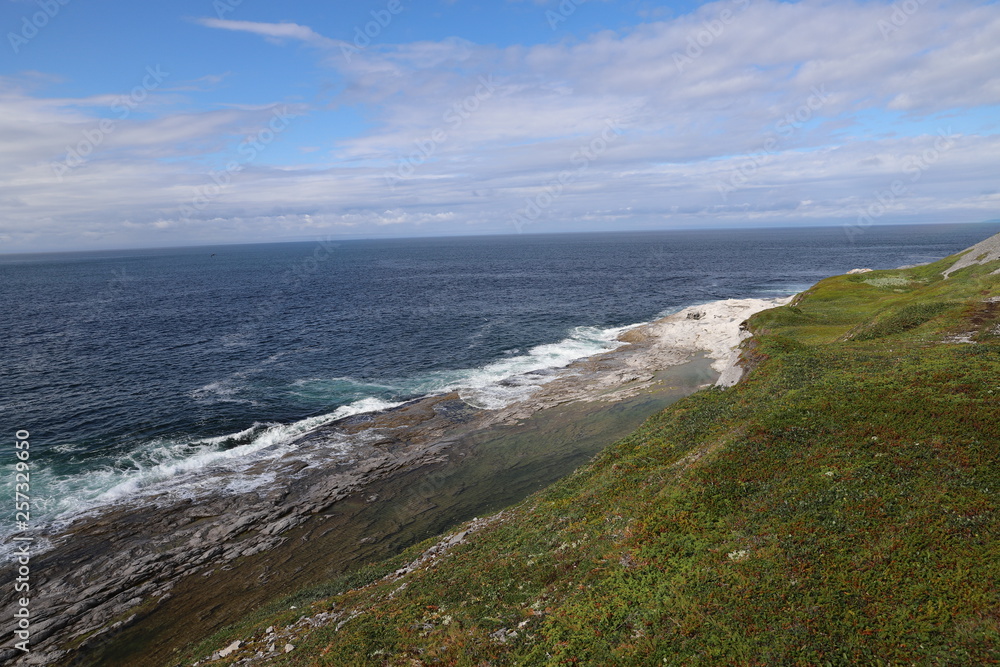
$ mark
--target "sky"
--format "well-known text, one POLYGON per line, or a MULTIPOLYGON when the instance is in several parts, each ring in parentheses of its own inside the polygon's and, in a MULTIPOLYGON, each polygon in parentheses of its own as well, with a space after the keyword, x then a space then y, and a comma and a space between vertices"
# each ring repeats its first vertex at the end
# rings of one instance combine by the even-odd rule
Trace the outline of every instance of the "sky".
POLYGON ((913 0, 894 2, 731 0, 707 3, 642 0, 369 0, 336 1, 188 0, 141 3, 118 0, 0 0, 0 253, 326 239, 758 226, 843 225, 849 235, 874 224, 976 222, 1000 218, 1000 6, 996 2, 913 0))

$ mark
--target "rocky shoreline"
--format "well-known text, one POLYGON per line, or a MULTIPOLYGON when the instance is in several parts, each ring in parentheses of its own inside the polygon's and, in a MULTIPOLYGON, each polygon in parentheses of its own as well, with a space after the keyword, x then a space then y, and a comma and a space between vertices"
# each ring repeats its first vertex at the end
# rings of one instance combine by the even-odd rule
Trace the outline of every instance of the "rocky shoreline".
MULTIPOLYGON (((756 311, 782 304, 786 299, 721 301, 685 309, 672 316, 623 332, 619 349, 570 364, 526 399, 495 411, 471 407, 457 394, 422 398, 382 413, 351 416, 298 438, 288 455, 262 462, 245 474, 273 476, 275 483, 246 493, 216 495, 206 499, 118 504, 79 520, 52 539, 53 548, 32 558, 31 654, 4 647, 0 658, 18 665, 167 664, 175 648, 210 633, 264 602, 323 580, 360 562, 383 556, 469 517, 464 514, 517 500, 594 453, 553 444, 560 437, 532 435, 524 423, 536 420, 532 428, 571 430, 601 409, 654 395, 673 400, 717 379, 737 377, 733 348, 741 338, 740 323, 756 311), (323 454, 338 448, 347 434, 357 443, 349 458, 323 454), (507 481, 493 489, 468 488, 498 475, 507 481), (687 364, 696 371, 680 379, 662 374, 687 364), (703 352, 712 359, 712 369, 693 360, 703 352), (493 444, 492 437, 512 443, 508 452, 493 444)), ((0 613, 12 615, 16 602, 12 586, 0 593, 0 613)), ((593 443, 598 448, 612 432, 594 426, 593 443)), ((12 565, 1 568, 12 580, 12 565)))

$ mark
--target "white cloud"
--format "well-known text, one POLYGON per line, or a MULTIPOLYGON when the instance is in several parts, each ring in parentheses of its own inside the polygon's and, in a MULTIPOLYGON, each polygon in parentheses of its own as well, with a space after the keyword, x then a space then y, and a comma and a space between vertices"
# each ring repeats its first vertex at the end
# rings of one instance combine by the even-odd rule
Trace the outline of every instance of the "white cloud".
MULTIPOLYGON (((1000 6, 965 3, 922 7, 887 34, 883 22, 892 20, 892 5, 806 1, 794 4, 762 1, 706 4, 691 15, 555 44, 498 48, 456 39, 370 46, 347 60, 339 42, 298 24, 199 19, 207 27, 308 44, 344 84, 335 105, 365 109, 368 129, 346 140, 315 134, 293 154, 329 155, 326 166, 282 164, 265 151, 194 215, 182 220, 177 210, 208 182, 204 155, 233 153, 242 134, 266 124, 270 109, 236 107, 193 113, 164 106, 147 119, 122 122, 95 157, 57 183, 49 167, 110 102, 108 97, 48 100, 16 85, 0 87, 0 133, 6 144, 0 163, 0 231, 13 247, 40 239, 81 239, 83 229, 99 244, 190 242, 337 233, 363 234, 516 230, 510 219, 533 198, 553 198, 531 223, 538 232, 572 228, 757 223, 847 222, 894 180, 911 178, 907 160, 935 149, 936 133, 954 123, 974 126, 975 111, 1000 106, 1000 6), (591 159, 581 159, 612 118, 624 131, 591 159), (573 169, 572 181, 557 189, 559 174, 573 169)), ((997 216, 995 176, 1000 143, 994 128, 968 128, 892 202, 893 220, 977 220, 997 216)), ((338 111, 313 109, 315 128, 338 111)))
POLYGON ((206 18, 198 18, 196 22, 206 27, 255 34, 279 41, 288 39, 300 41, 319 47, 339 47, 342 42, 324 37, 308 27, 289 22, 275 23, 267 23, 206 18))

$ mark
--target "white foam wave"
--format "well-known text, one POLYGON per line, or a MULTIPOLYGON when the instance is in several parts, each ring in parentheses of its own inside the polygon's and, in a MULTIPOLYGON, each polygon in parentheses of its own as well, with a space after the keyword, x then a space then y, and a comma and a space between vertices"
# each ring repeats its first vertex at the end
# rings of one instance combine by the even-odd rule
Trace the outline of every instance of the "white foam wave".
MULTIPOLYGON (((276 474, 256 467, 253 474, 238 475, 263 461, 274 461, 295 450, 293 441, 321 426, 354 415, 385 410, 402 404, 375 398, 366 398, 338 408, 330 413, 311 417, 288 424, 257 423, 238 432, 197 439, 154 439, 96 469, 92 468, 81 474, 57 476, 44 469, 32 473, 33 486, 32 513, 35 526, 60 526, 101 507, 136 499, 161 497, 173 500, 221 493, 246 493, 273 483, 276 474), (227 472, 224 477, 212 473, 227 472)), ((322 451, 294 452, 307 461, 319 455, 325 458, 350 455, 352 439, 325 438, 322 451)), ((8 537, 0 527, 0 538, 8 537)))
MULTIPOLYGON (((102 504, 134 496, 143 491, 170 492, 173 488, 163 488, 165 484, 189 473, 204 473, 222 465, 228 472, 256 463, 264 453, 267 458, 277 458, 291 451, 290 444, 299 437, 325 425, 352 415, 385 410, 400 404, 373 398, 366 398, 338 408, 332 413, 311 417, 289 424, 257 423, 240 432, 197 440, 192 445, 176 442, 155 441, 151 446, 123 457, 119 462, 130 464, 122 474, 123 479, 96 497, 95 501, 102 504), (228 449, 222 445, 247 441, 228 449)), ((258 487, 267 480, 259 479, 239 484, 241 490, 258 487)), ((199 486, 186 484, 186 493, 199 486)))
POLYGON ((204 438, 195 442, 208 445, 219 445, 227 443, 238 442, 243 440, 258 432, 262 428, 267 426, 256 421, 251 427, 235 433, 212 437, 204 438))
POLYGON ((331 421, 341 419, 358 414, 384 411, 404 404, 401 402, 392 402, 373 397, 369 397, 354 402, 348 405, 338 408, 332 415, 331 421))
POLYGON ((488 409, 499 409, 525 398, 555 377, 554 371, 567 366, 577 360, 612 350, 623 344, 617 340, 618 335, 632 326, 612 328, 575 327, 567 338, 557 342, 535 346, 526 353, 507 357, 478 368, 435 373, 408 384, 407 389, 415 394, 431 394, 457 392, 463 400, 473 406, 488 409))

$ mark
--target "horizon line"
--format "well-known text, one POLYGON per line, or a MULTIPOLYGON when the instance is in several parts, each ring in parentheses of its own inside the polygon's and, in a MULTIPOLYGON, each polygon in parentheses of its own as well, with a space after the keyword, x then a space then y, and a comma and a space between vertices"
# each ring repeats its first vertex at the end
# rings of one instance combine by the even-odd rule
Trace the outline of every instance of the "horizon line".
MULTIPOLYGON (((831 224, 822 223, 801 225, 781 224, 754 226, 741 225, 707 226, 690 226, 662 228, 635 228, 616 230, 568 230, 564 231, 490 232, 457 234, 452 233, 392 236, 348 236, 344 237, 320 236, 297 239, 280 239, 261 241, 212 242, 156 246, 124 246, 82 249, 60 249, 6 252, 0 249, 0 257, 11 257, 37 255, 75 254, 161 250, 175 250, 220 247, 306 243, 321 241, 336 242, 477 238, 503 238, 523 236, 548 236, 595 235, 635 233, 709 231, 802 229, 827 229, 844 227, 846 223, 831 224)), ((918 227, 950 225, 977 225, 1000 224, 1000 217, 974 222, 890 222, 876 223, 870 227, 898 227, 909 226, 918 227)))

